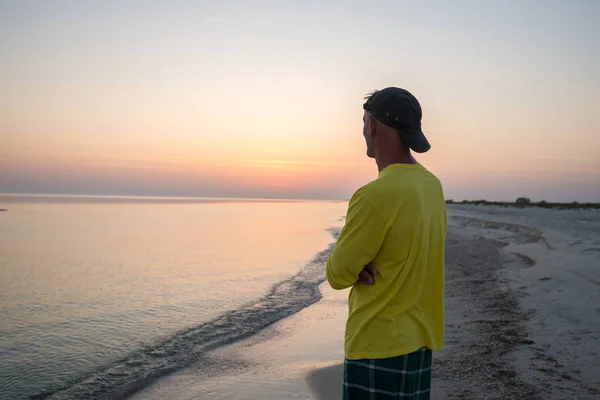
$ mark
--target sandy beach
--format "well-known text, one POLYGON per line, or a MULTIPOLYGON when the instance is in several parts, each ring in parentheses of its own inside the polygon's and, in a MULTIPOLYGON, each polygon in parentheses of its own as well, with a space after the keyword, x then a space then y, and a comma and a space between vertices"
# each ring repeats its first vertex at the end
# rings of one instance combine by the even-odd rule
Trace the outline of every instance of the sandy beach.
MULTIPOLYGON (((598 341, 600 330, 600 248, 597 244, 600 220, 597 212, 558 211, 554 210, 532 211, 475 207, 451 207, 447 244, 446 289, 446 348, 435 353, 432 399, 592 399, 600 397, 600 347, 598 341)), ((320 301, 242 341, 214 350, 194 366, 161 379, 131 398, 136 399, 257 399, 341 399, 344 324, 348 291, 333 291, 325 281, 320 287, 323 297, 320 301)))

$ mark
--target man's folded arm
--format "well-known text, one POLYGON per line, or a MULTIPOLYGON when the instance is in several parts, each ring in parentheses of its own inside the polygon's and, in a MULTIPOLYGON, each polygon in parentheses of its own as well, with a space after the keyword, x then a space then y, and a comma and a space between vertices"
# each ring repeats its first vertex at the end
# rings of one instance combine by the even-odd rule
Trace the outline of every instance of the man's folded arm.
POLYGON ((327 262, 326 271, 327 279, 332 288, 338 290, 344 289, 354 285, 358 281, 358 277, 363 268, 373 260, 379 251, 386 233, 386 224, 384 218, 360 189, 352 198, 349 203, 346 221, 334 249, 327 262))

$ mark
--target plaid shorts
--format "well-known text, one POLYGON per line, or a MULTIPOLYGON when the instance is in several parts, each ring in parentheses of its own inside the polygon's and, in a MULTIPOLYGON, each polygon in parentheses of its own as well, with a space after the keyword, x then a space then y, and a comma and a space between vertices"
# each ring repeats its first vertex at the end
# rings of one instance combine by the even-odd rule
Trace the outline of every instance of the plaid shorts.
POLYGON ((406 399, 417 400, 430 400, 432 351, 424 347, 415 352, 391 358, 379 359, 344 360, 344 383, 343 400, 351 400, 406 399))

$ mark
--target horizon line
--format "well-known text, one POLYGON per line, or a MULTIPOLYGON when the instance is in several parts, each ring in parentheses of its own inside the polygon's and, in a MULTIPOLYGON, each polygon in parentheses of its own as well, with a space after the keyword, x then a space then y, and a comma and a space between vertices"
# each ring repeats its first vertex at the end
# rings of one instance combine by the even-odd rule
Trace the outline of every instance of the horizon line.
POLYGON ((56 199, 61 198, 96 199, 114 199, 133 200, 137 199, 156 200, 192 201, 213 200, 238 201, 252 201, 256 202, 265 201, 278 201, 283 202, 306 201, 319 201, 332 202, 349 201, 349 199, 321 198, 298 198, 290 197, 286 198, 272 197, 254 197, 240 196, 236 197, 220 196, 188 196, 166 195, 140 195, 118 194, 85 194, 79 193, 75 194, 63 193, 16 193, 0 192, 0 198, 5 197, 23 197, 46 198, 52 198, 56 199))

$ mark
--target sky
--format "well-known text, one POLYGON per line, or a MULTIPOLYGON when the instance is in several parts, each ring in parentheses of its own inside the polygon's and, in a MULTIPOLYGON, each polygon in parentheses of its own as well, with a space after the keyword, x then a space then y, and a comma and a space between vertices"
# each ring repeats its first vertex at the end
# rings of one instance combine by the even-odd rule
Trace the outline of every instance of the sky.
POLYGON ((339 199, 348 199, 356 189, 377 177, 375 161, 366 157, 362 126, 362 106, 364 94, 389 86, 405 87, 417 97, 423 107, 423 129, 433 148, 416 159, 441 179, 447 199, 513 200, 520 196, 549 201, 600 201, 600 117, 600 39, 600 1, 530 1, 268 1, 121 1, 0 0, 0 193, 24 193, 339 199))

